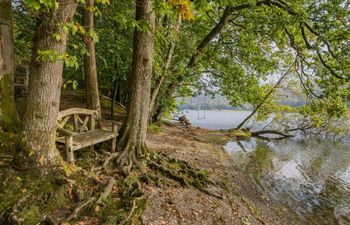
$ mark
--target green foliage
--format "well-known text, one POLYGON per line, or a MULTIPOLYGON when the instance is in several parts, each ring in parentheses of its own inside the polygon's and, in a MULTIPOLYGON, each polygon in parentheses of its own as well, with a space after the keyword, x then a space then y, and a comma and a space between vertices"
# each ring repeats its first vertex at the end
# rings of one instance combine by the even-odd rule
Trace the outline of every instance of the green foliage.
POLYGON ((159 122, 155 123, 153 123, 148 126, 148 132, 152 133, 153 134, 157 134, 161 132, 162 132, 162 124, 159 122))
POLYGON ((54 10, 58 9, 59 5, 59 3, 55 0, 25 0, 24 2, 27 7, 31 10, 33 11, 37 11, 41 10, 46 11, 54 10))
POLYGON ((239 130, 232 130, 234 131, 230 131, 230 136, 240 139, 249 139, 251 137, 251 133, 249 131, 239 130))
MULTIPOLYGON (((342 0, 321 1, 316 4, 307 0, 291 1, 278 5, 273 2, 266 4, 252 0, 246 1, 171 0, 167 1, 155 1, 156 24, 152 87, 154 88, 161 77, 166 77, 156 101, 157 111, 168 117, 178 107, 173 97, 192 96, 199 92, 210 94, 224 94, 232 106, 250 105, 256 107, 272 87, 276 80, 297 57, 297 63, 281 86, 290 93, 298 86, 298 93, 292 94, 302 99, 306 109, 293 109, 284 105, 285 97, 280 93, 274 93, 259 110, 256 119, 264 120, 272 115, 279 120, 289 113, 297 113, 305 117, 308 112, 317 127, 329 120, 322 118, 342 118, 345 113, 350 90, 349 81, 350 77, 349 58, 350 49, 348 43, 350 35, 349 26, 349 11, 343 6, 347 3, 342 0), (218 36, 214 38, 198 57, 198 61, 195 68, 188 68, 188 63, 199 45, 223 15, 223 9, 229 5, 235 7, 232 16, 218 36), (175 50, 168 70, 163 70, 171 43, 175 44, 175 50), (184 20, 178 25, 179 15, 184 20), (284 82, 295 83, 287 87, 284 82)), ((83 56, 88 53, 82 38, 90 36, 96 44, 96 54, 100 93, 110 97, 117 86, 117 100, 126 105, 132 68, 133 34, 135 29, 145 31, 149 29, 147 22, 135 20, 135 1, 117 1, 99 0, 91 9, 95 14, 95 29, 87 30, 77 22, 82 20, 81 12, 76 13, 74 22, 61 24, 65 34, 69 36, 67 53, 62 54, 51 50, 38 52, 37 58, 38 62, 61 60, 65 60, 64 79, 64 88, 70 85, 73 89, 82 90, 84 85, 83 56)), ((20 63, 30 61, 33 33, 38 13, 53 12, 58 6, 56 0, 27 0, 14 5, 16 61, 20 63)), ((62 34, 53 33, 52 37, 57 41, 62 41, 62 34)))

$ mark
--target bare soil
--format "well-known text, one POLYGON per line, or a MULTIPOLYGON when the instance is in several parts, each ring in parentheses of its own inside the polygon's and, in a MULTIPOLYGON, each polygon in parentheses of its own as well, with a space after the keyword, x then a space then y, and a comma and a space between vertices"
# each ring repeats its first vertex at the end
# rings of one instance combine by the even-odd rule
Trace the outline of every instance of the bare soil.
POLYGON ((216 186, 211 184, 210 191, 222 195, 224 199, 219 199, 208 195, 194 188, 186 188, 174 185, 164 185, 160 187, 148 186, 144 187, 150 196, 148 205, 142 217, 144 224, 152 225, 171 224, 264 224, 295 224, 289 216, 280 208, 275 205, 262 193, 256 188, 247 175, 234 166, 229 156, 224 150, 222 146, 231 137, 223 132, 194 128, 189 130, 178 125, 167 125, 162 127, 162 132, 155 134, 149 134, 147 143, 150 148, 167 155, 171 158, 182 160, 187 162, 194 167, 208 171, 210 179, 216 183, 216 186))

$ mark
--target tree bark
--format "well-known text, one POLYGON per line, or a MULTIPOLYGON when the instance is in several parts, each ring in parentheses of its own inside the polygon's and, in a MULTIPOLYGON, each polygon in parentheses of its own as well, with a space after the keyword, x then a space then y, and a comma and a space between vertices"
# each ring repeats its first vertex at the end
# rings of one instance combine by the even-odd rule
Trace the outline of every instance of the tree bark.
MULTIPOLYGON (((98 84, 97 73, 96 62, 95 47, 93 39, 88 35, 84 35, 84 41, 87 48, 88 53, 84 55, 84 69, 86 86, 87 106, 89 109, 93 109, 98 111, 98 117, 101 117, 101 111, 99 95, 98 84)), ((87 33, 94 29, 94 16, 93 14, 94 0, 85 0, 85 6, 83 12, 83 25, 86 29, 87 33)))
POLYGON ((61 55, 65 53, 67 44, 67 35, 63 29, 63 25, 72 21, 73 16, 77 6, 77 2, 73 0, 58 0, 59 8, 48 12, 39 14, 34 36, 29 81, 27 106, 24 119, 23 140, 25 147, 23 156, 27 160, 34 159, 37 163, 31 167, 41 167, 53 165, 60 163, 61 159, 60 154, 55 145, 56 131, 56 121, 59 110, 62 81, 62 74, 64 61, 59 59, 50 60, 40 59, 39 51, 46 51, 50 50, 61 55), (62 39, 56 40, 53 34, 58 34, 62 39))
POLYGON ((139 30, 136 28, 134 32, 133 49, 133 61, 131 79, 131 85, 126 117, 120 133, 121 133, 118 143, 118 149, 122 151, 116 162, 121 166, 126 166, 130 170, 133 164, 138 164, 138 158, 142 157, 146 152, 146 147, 145 142, 146 138, 149 114, 149 107, 151 87, 152 71, 154 44, 154 37, 155 17, 153 9, 153 4, 152 0, 136 0, 136 21, 146 21, 149 25, 146 31, 139 30))
POLYGON ((18 124, 19 118, 16 109, 15 101, 14 84, 14 69, 15 65, 14 58, 14 47, 13 32, 12 28, 13 24, 13 15, 11 3, 11 0, 0 0, 0 127, 6 131, 11 130, 18 124))
POLYGON ((113 92, 111 106, 111 117, 113 121, 114 118, 115 106, 117 99, 118 92, 120 92, 119 83, 118 76, 119 78, 118 67, 117 63, 115 63, 115 70, 116 76, 115 76, 113 92))
POLYGON ((197 47, 188 64, 187 67, 191 69, 194 68, 198 61, 200 55, 206 48, 210 43, 224 28, 227 23, 230 19, 232 15, 231 15, 235 8, 231 6, 227 6, 224 11, 222 16, 221 16, 220 20, 206 36, 202 41, 197 47))

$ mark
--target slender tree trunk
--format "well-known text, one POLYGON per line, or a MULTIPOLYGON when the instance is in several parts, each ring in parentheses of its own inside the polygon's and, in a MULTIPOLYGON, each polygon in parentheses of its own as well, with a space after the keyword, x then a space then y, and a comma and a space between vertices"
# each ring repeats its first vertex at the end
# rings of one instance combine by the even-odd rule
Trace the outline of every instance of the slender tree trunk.
MULTIPOLYGON (((93 39, 89 36, 85 34, 84 40, 89 54, 84 55, 84 67, 86 87, 87 102, 87 106, 89 109, 93 109, 98 111, 98 116, 101 117, 101 111, 99 95, 96 62, 95 47, 93 39)), ((93 13, 94 0, 85 0, 85 7, 83 11, 83 25, 88 32, 94 28, 94 17, 93 13)))
POLYGON ((29 165, 40 167, 58 164, 61 160, 61 156, 56 148, 55 142, 56 134, 56 121, 59 110, 61 89, 62 83, 63 60, 52 60, 40 59, 39 51, 46 51, 50 50, 55 52, 55 54, 65 54, 67 43, 67 35, 63 29, 63 25, 72 20, 77 4, 75 0, 58 0, 59 7, 54 11, 42 13, 38 16, 36 28, 33 43, 32 57, 31 61, 28 94, 27 107, 24 119, 24 124, 23 139, 25 146, 24 157, 28 160, 32 159, 37 161, 36 165, 29 165), (53 34, 59 34, 62 40, 56 40, 53 34))
MULTIPOLYGON (((165 75, 168 70, 169 70, 173 56, 175 48, 175 43, 173 40, 170 44, 166 59, 166 61, 163 67, 163 74, 159 80, 157 82, 151 94, 150 107, 150 117, 149 119, 151 123, 152 121, 152 117, 154 113, 154 107, 158 93, 165 79, 165 75)), ((179 16, 178 19, 176 26, 176 34, 179 32, 181 24, 181 16, 179 16)))
POLYGON ((262 100, 246 118, 235 128, 234 129, 230 129, 230 131, 235 130, 241 129, 248 120, 255 115, 258 111, 271 95, 272 94, 273 94, 278 87, 286 76, 290 71, 295 63, 295 61, 289 68, 280 78, 276 83, 269 91, 264 97, 262 100))
POLYGON ((114 86, 112 98, 111 109, 111 118, 114 119, 115 106, 116 102, 117 95, 120 90, 118 89, 120 89, 118 83, 119 85, 118 78, 119 76, 118 71, 118 67, 116 62, 115 64, 116 76, 114 82, 114 86))
POLYGON ((0 0, 0 127, 5 130, 11 130, 19 123, 19 118, 16 110, 14 88, 14 49, 13 32, 12 27, 13 25, 11 0, 0 0))
POLYGON ((154 38, 155 16, 154 14, 152 0, 136 0, 136 21, 147 21, 149 28, 147 31, 142 31, 135 28, 133 46, 133 64, 132 69, 130 93, 125 121, 121 130, 118 145, 118 149, 122 151, 117 160, 118 164, 122 166, 126 166, 129 170, 134 163, 138 163, 137 159, 143 156, 146 152, 146 147, 145 142, 146 138, 149 114, 149 107, 151 87, 152 71, 154 44, 154 38))

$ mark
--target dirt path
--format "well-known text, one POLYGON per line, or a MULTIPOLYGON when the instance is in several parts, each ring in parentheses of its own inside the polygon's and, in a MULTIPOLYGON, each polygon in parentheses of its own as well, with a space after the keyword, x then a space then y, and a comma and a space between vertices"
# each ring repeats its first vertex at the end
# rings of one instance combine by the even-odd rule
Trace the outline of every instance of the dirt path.
POLYGON ((229 137, 222 132, 199 129, 194 129, 192 133, 184 130, 179 126, 162 126, 162 131, 157 134, 150 134, 148 138, 148 146, 160 153, 164 153, 170 157, 186 161, 194 167, 209 171, 210 180, 215 182, 217 186, 211 185, 209 189, 211 193, 215 193, 223 196, 223 200, 208 195, 193 188, 185 188, 177 185, 169 181, 158 187, 150 186, 144 186, 150 196, 148 205, 142 217, 144 224, 152 225, 165 224, 244 224, 294 224, 290 218, 272 203, 270 202, 268 198, 258 191, 245 174, 234 167, 229 155, 222 149, 222 145, 229 137))

